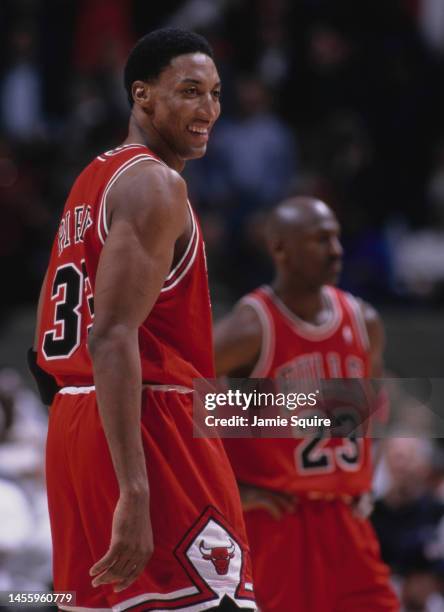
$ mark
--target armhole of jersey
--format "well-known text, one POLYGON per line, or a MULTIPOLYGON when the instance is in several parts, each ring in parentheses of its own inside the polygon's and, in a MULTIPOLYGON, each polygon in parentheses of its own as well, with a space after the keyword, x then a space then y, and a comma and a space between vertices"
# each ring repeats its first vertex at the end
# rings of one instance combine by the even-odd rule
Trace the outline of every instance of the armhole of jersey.
POLYGON ((345 300, 348 307, 351 320, 355 333, 360 343, 362 348, 366 353, 370 353, 370 343, 366 325, 361 306, 355 297, 348 293, 343 293, 345 300))
POLYGON ((179 261, 169 273, 161 290, 162 294, 174 288, 181 281, 193 264, 198 250, 200 232, 190 202, 187 200, 190 215, 192 224, 192 231, 190 239, 184 253, 179 261))
POLYGON ((257 314, 262 329, 261 347, 259 357, 249 377, 252 378, 261 378, 268 374, 273 361, 275 346, 275 335, 272 317, 267 307, 261 299, 255 296, 250 295, 241 299, 240 304, 250 306, 257 314))
POLYGON ((108 235, 109 231, 107 220, 107 197, 111 188, 118 179, 130 168, 141 162, 148 161, 152 161, 160 164, 166 166, 165 163, 158 159, 145 153, 143 153, 131 158, 122 164, 114 173, 106 185, 100 202, 97 226, 98 235, 102 245, 105 243, 106 236, 108 235))

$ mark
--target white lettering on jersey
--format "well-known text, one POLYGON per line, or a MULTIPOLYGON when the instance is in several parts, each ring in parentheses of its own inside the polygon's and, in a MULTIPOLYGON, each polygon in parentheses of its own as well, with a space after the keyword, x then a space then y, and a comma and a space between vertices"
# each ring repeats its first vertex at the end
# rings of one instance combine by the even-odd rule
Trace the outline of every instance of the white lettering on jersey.
POLYGON ((74 207, 74 226, 72 229, 71 218, 71 211, 67 211, 60 222, 58 234, 58 252, 59 256, 70 244, 83 242, 84 236, 87 230, 94 224, 91 215, 91 206, 86 204, 82 204, 74 207))

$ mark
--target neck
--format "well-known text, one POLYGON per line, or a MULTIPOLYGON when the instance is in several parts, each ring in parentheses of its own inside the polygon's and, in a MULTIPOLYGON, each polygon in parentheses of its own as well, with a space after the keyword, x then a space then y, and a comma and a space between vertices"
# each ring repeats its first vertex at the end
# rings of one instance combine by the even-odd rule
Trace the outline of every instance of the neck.
POLYGON ((132 143, 138 143, 146 146, 171 168, 178 172, 182 172, 185 166, 185 162, 172 150, 164 139, 151 123, 148 116, 144 116, 140 117, 133 107, 129 121, 128 135, 123 144, 132 143))
POLYGON ((316 324, 322 323, 326 313, 324 312, 326 308, 322 293, 322 287, 314 288, 296 286, 294 279, 290 282, 283 278, 277 275, 272 284, 272 288, 276 294, 289 310, 305 321, 316 324))

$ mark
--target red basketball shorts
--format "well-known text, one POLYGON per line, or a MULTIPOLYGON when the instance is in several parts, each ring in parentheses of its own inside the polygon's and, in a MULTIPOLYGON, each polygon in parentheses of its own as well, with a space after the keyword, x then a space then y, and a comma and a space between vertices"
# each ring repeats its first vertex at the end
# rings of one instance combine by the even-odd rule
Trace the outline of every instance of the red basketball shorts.
POLYGON ((371 525, 367 520, 355 518, 352 514, 350 506, 341 501, 308 501, 302 500, 293 514, 287 514, 278 522, 263 510, 255 510, 245 513, 246 522, 252 558, 256 598, 261 612, 399 612, 400 606, 389 583, 389 571, 379 557, 379 545, 371 525))
POLYGON ((92 587, 89 570, 106 552, 110 543, 113 512, 118 498, 118 487, 96 403, 95 392, 70 388, 59 392, 51 408, 47 444, 47 488, 53 543, 54 587, 56 591, 76 591, 76 605, 72 607, 61 605, 61 609, 82 612, 88 610, 133 611, 176 610, 199 611, 214 607, 226 594, 244 608, 255 609, 249 555, 237 486, 221 443, 216 439, 192 439, 192 394, 144 389, 142 405, 142 432, 150 489, 150 511, 155 546, 153 555, 138 580, 121 593, 114 593, 111 585, 92 587))

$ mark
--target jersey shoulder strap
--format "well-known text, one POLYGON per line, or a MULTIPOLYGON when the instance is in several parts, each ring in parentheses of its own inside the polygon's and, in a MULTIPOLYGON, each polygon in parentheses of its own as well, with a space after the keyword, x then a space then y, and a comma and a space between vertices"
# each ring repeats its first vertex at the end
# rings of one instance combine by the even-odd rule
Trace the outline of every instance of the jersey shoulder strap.
POLYGON ((115 183, 126 171, 142 162, 151 161, 162 165, 168 167, 163 161, 144 145, 138 144, 128 144, 116 148, 99 155, 95 160, 100 164, 104 164, 104 178, 103 176, 104 187, 98 204, 97 231, 99 239, 103 246, 109 232, 107 208, 107 197, 112 187, 115 183))
POLYGON ((248 294, 241 299, 239 304, 246 305, 254 310, 260 323, 261 329, 261 347, 259 357, 253 370, 250 375, 251 378, 264 378, 268 376, 274 359, 275 349, 275 327, 272 314, 267 303, 266 292, 266 287, 263 286, 248 294))

